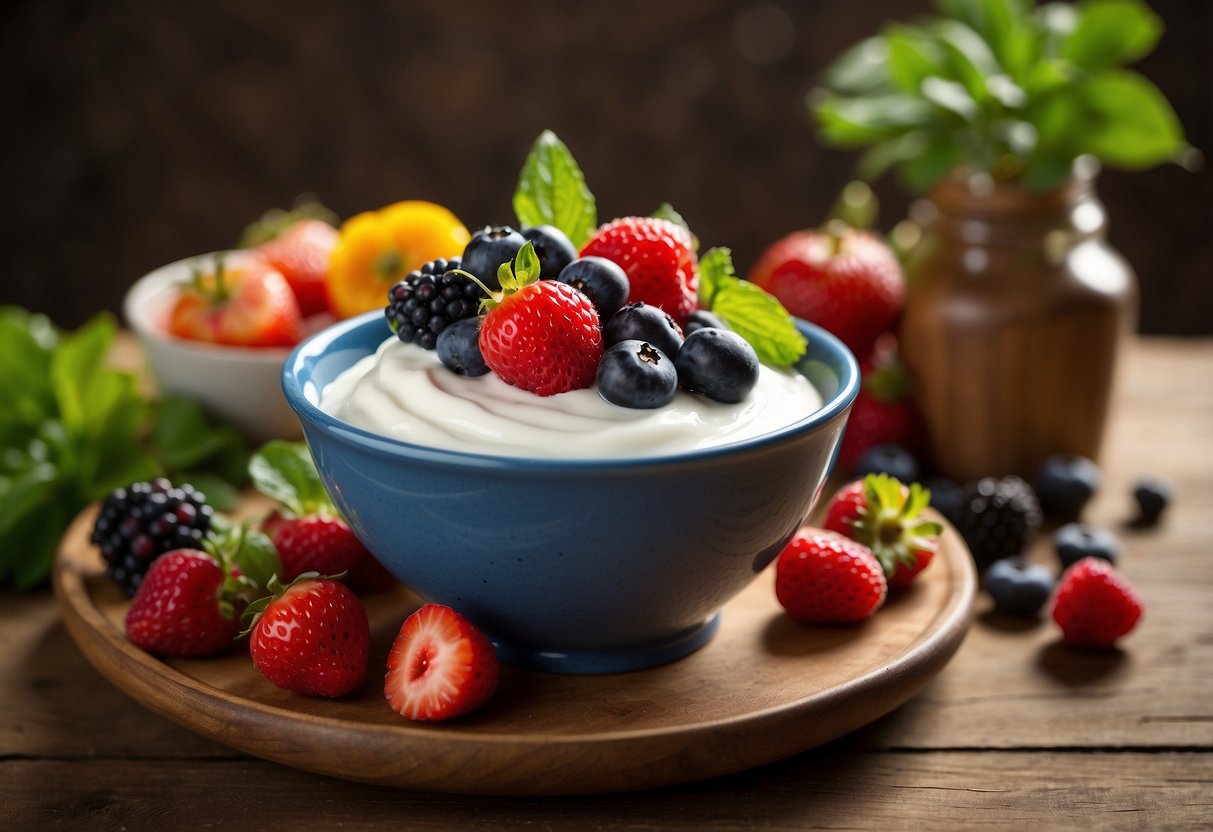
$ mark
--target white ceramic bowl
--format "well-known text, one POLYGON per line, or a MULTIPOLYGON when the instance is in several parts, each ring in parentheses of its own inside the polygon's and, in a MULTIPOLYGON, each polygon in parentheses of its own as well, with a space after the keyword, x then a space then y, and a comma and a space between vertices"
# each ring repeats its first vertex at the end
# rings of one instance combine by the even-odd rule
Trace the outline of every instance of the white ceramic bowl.
POLYGON ((191 397, 235 427, 252 443, 259 444, 273 438, 299 438, 302 434, 299 421, 283 396, 280 381, 283 364, 291 348, 248 348, 208 344, 174 337, 167 332, 166 325, 178 285, 189 281, 195 268, 213 268, 217 254, 222 254, 228 267, 239 267, 255 257, 249 251, 228 251, 195 256, 163 266, 139 279, 126 294, 123 306, 124 318, 141 343, 145 356, 161 390, 191 397))

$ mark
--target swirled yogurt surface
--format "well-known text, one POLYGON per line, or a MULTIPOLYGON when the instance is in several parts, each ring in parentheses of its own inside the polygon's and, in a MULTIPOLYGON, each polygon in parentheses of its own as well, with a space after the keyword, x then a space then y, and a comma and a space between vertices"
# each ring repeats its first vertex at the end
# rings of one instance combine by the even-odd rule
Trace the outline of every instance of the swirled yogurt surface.
POLYGON ((624 408, 604 401, 594 389, 582 389, 543 398, 505 383, 493 373, 474 378, 456 375, 442 366, 435 353, 393 338, 343 372, 321 394, 320 408, 340 420, 375 433, 414 444, 452 450, 496 455, 547 458, 605 459, 656 456, 714 447, 766 434, 804 418, 822 407, 821 395, 802 374, 762 366, 757 386, 743 402, 728 405, 680 391, 668 405, 652 410, 624 408))

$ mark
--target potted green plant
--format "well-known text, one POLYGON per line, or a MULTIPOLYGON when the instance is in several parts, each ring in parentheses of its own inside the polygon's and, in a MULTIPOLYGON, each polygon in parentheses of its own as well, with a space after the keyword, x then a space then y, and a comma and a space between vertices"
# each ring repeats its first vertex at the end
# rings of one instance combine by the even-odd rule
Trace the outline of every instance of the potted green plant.
POLYGON ((1171 107, 1153 83, 1123 66, 1153 50, 1163 23, 1141 0, 1087 0, 1076 5, 1015 0, 936 0, 937 14, 912 24, 893 24, 847 51, 832 64, 809 100, 825 142, 842 148, 864 148, 857 170, 867 180, 893 169, 907 188, 926 195, 912 210, 923 235, 907 256, 907 300, 900 331, 901 352, 916 381, 919 401, 936 442, 936 463, 943 472, 959 478, 1008 473, 1029 474, 1047 454, 1065 452, 1096 458, 1102 438, 1119 342, 1136 317, 1136 279, 1131 268, 1106 242, 1104 210, 1094 191, 1099 164, 1137 170, 1170 161, 1186 163, 1195 156, 1171 107))

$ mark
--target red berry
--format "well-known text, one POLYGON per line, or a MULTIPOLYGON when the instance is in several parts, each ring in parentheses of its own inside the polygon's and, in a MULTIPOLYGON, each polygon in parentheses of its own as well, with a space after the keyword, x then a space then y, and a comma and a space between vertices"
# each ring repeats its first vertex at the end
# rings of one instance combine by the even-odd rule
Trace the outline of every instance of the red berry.
POLYGON ((239 619, 230 602, 223 599, 224 569, 213 557, 199 550, 181 549, 164 553, 152 563, 132 600, 125 619, 127 638, 137 647, 159 655, 181 657, 199 657, 217 653, 232 643, 239 630, 239 619))
POLYGON ((627 217, 602 225, 583 247, 580 256, 598 256, 613 261, 623 269, 629 279, 630 289, 627 303, 642 301, 662 309, 681 326, 698 304, 698 276, 693 239, 687 229, 667 220, 648 217, 627 217))
POLYGON ((411 720, 444 720, 465 714, 483 705, 495 691, 499 673, 498 663, 492 646, 486 637, 467 620, 449 607, 428 603, 405 620, 388 656, 384 694, 394 711, 411 720))
POLYGON ((871 350, 860 361, 862 384, 851 410, 838 458, 838 465, 841 471, 851 471, 866 452, 875 446, 893 444, 901 447, 920 460, 928 451, 927 431, 924 420, 912 394, 909 377, 898 357, 895 335, 883 333, 871 350))
POLYGON ((306 578, 286 586, 277 596, 254 603, 250 610, 264 603, 250 626, 250 654, 257 670, 275 686, 309 696, 339 697, 349 693, 361 684, 366 675, 369 646, 369 621, 363 606, 352 590, 337 581, 306 578))
POLYGON ((842 534, 867 546, 881 564, 890 588, 904 587, 928 566, 938 548, 942 526, 937 522, 926 520, 921 515, 930 502, 930 492, 916 483, 908 487, 888 475, 880 474, 850 483, 839 490, 828 506, 824 525, 826 529, 842 534))
POLYGON ((352 570, 356 564, 370 555, 343 519, 325 514, 297 517, 272 516, 263 527, 270 536, 279 554, 280 564, 279 579, 285 583, 306 572, 316 572, 323 575, 332 575, 352 570))
POLYGON ((1071 566, 1063 575, 1056 592, 1052 617, 1062 630, 1065 642, 1073 646, 1103 648, 1112 647, 1116 640, 1130 632, 1136 625, 1143 611, 1142 602, 1128 581, 1109 563, 1099 558, 1086 557, 1071 566))
POLYGON ((261 245, 257 250, 262 257, 283 275, 297 299, 302 315, 307 316, 326 311, 328 307, 326 284, 330 256, 339 239, 339 232, 329 224, 316 219, 306 219, 293 223, 280 236, 261 245))
POLYGON ((806 527, 798 532, 780 554, 776 567, 776 596, 791 618, 808 623, 849 623, 865 619, 881 606, 887 593, 887 585, 881 565, 866 546, 833 532, 806 527))
POLYGON ((865 353, 879 334, 892 328, 900 313, 904 299, 904 277, 900 264, 889 247, 870 232, 846 228, 837 232, 797 231, 772 244, 760 257, 749 274, 749 279, 778 298, 791 314, 819 325, 836 335, 857 355, 865 353))
POLYGON ((479 346, 486 365, 505 382, 540 396, 547 396, 592 386, 603 350, 601 330, 596 310, 587 296, 568 285, 554 281, 544 280, 526 284, 516 291, 506 293, 501 301, 485 315, 480 328, 479 346))

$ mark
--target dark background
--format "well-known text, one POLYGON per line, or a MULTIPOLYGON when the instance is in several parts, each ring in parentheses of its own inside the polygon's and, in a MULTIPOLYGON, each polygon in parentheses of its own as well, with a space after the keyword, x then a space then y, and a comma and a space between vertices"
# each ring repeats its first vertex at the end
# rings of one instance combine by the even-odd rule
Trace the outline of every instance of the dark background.
MULTIPOLYGON (((163 263, 233 244, 244 225, 269 207, 290 205, 301 191, 315 193, 342 217, 404 198, 425 198, 449 205, 469 227, 512 221, 511 194, 526 151, 541 128, 552 127, 574 151, 597 198, 601 218, 651 211, 664 200, 676 205, 706 245, 729 244, 742 271, 766 244, 791 229, 818 224, 850 174, 853 157, 817 144, 804 100, 814 78, 833 57, 888 19, 907 19, 928 8, 927 0, 879 0, 872 2, 766 0, 516 4, 471 2, 259 3, 237 0, 10 2, 0 5, 0 177, 7 197, 0 202, 0 301, 47 312, 63 326, 76 326, 100 308, 118 309, 124 289, 137 277, 163 263)), ((1105 172, 1099 186, 1111 214, 1111 240, 1138 269, 1142 286, 1141 331, 1152 333, 1213 333, 1213 174, 1208 167, 1194 174, 1169 165, 1146 173, 1105 172)), ((1156 0, 1167 30, 1159 49, 1136 67, 1165 90, 1194 145, 1213 152, 1213 5, 1205 0, 1156 0)), ((908 199, 891 179, 878 184, 885 229, 905 215, 908 199)))

